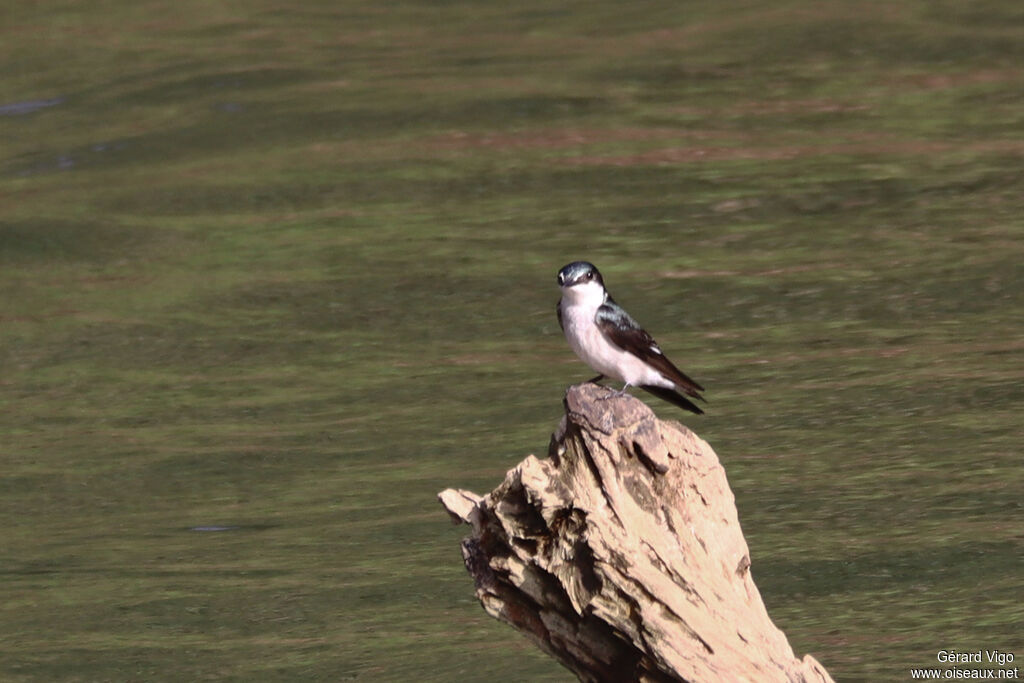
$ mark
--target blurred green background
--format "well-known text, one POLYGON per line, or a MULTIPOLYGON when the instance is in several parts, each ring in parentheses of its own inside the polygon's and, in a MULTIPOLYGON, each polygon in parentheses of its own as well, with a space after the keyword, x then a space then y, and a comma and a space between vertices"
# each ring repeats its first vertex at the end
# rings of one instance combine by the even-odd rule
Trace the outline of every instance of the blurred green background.
POLYGON ((581 257, 598 264, 617 299, 652 332, 681 367, 708 388, 708 415, 698 418, 651 399, 659 416, 683 420, 716 448, 730 477, 765 605, 800 656, 812 652, 838 680, 906 680, 911 666, 934 666, 939 649, 1001 649, 1024 659, 1024 534, 1020 448, 1024 392, 1024 8, 1018 0, 867 2, 847 0, 718 3, 522 2, 139 2, 7 3, 0 27, 0 448, 0 678, 6 681, 251 680, 568 681, 572 676, 480 609, 437 492, 449 485, 487 492, 527 453, 544 453, 567 385, 592 376, 565 345, 554 316, 557 268, 581 257))

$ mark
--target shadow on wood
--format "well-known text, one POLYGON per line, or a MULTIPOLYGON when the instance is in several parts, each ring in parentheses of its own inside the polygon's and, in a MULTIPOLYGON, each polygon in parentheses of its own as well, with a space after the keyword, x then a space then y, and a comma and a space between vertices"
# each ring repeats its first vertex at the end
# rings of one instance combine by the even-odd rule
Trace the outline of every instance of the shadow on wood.
POLYGON ((475 580, 477 595, 488 614, 517 628, 584 681, 832 681, 831 677, 813 657, 796 658, 784 634, 770 621, 750 572, 750 560, 725 472, 711 447, 680 423, 659 421, 645 404, 632 396, 612 397, 609 389, 590 383, 570 387, 565 399, 566 415, 552 439, 547 461, 528 455, 491 494, 481 497, 464 490, 445 489, 438 497, 456 522, 472 524, 473 532, 462 544, 466 567, 475 580))

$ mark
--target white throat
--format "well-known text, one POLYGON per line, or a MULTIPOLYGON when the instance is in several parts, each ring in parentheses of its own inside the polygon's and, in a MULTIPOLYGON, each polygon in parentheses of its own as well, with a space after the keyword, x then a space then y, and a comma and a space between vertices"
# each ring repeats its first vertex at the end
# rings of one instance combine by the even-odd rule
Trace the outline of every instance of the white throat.
POLYGON ((593 281, 587 282, 561 288, 563 299, 566 305, 583 308, 596 311, 606 300, 607 294, 604 288, 600 283, 593 281))

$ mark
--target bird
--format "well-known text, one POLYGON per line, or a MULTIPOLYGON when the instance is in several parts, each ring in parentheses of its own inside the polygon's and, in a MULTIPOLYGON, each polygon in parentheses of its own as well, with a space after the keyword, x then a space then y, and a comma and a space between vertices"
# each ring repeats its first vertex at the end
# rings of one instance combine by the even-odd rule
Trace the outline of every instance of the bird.
POLYGON ((580 359, 600 375, 589 381, 598 382, 606 377, 624 383, 622 390, 614 392, 612 396, 622 396, 630 386, 636 386, 691 413, 703 414, 703 410, 687 397, 706 402, 701 394, 705 389, 675 366, 664 354, 654 339, 611 297, 597 268, 587 261, 576 261, 562 267, 556 276, 562 295, 556 307, 559 324, 571 348, 580 359))

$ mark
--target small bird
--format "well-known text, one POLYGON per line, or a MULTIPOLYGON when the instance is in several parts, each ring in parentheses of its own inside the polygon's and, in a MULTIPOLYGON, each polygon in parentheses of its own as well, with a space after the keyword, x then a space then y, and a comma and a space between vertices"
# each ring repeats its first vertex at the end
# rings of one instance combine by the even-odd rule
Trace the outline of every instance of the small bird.
POLYGON ((616 395, 624 395, 628 387, 636 386, 693 413, 704 414, 702 410, 684 395, 704 401, 700 393, 705 389, 681 371, 665 356, 653 338, 620 306, 614 301, 605 288, 601 274, 592 263, 577 260, 562 267, 557 275, 562 294, 556 309, 560 325, 571 348, 581 360, 600 374, 591 380, 596 382, 606 377, 626 383, 616 395))

